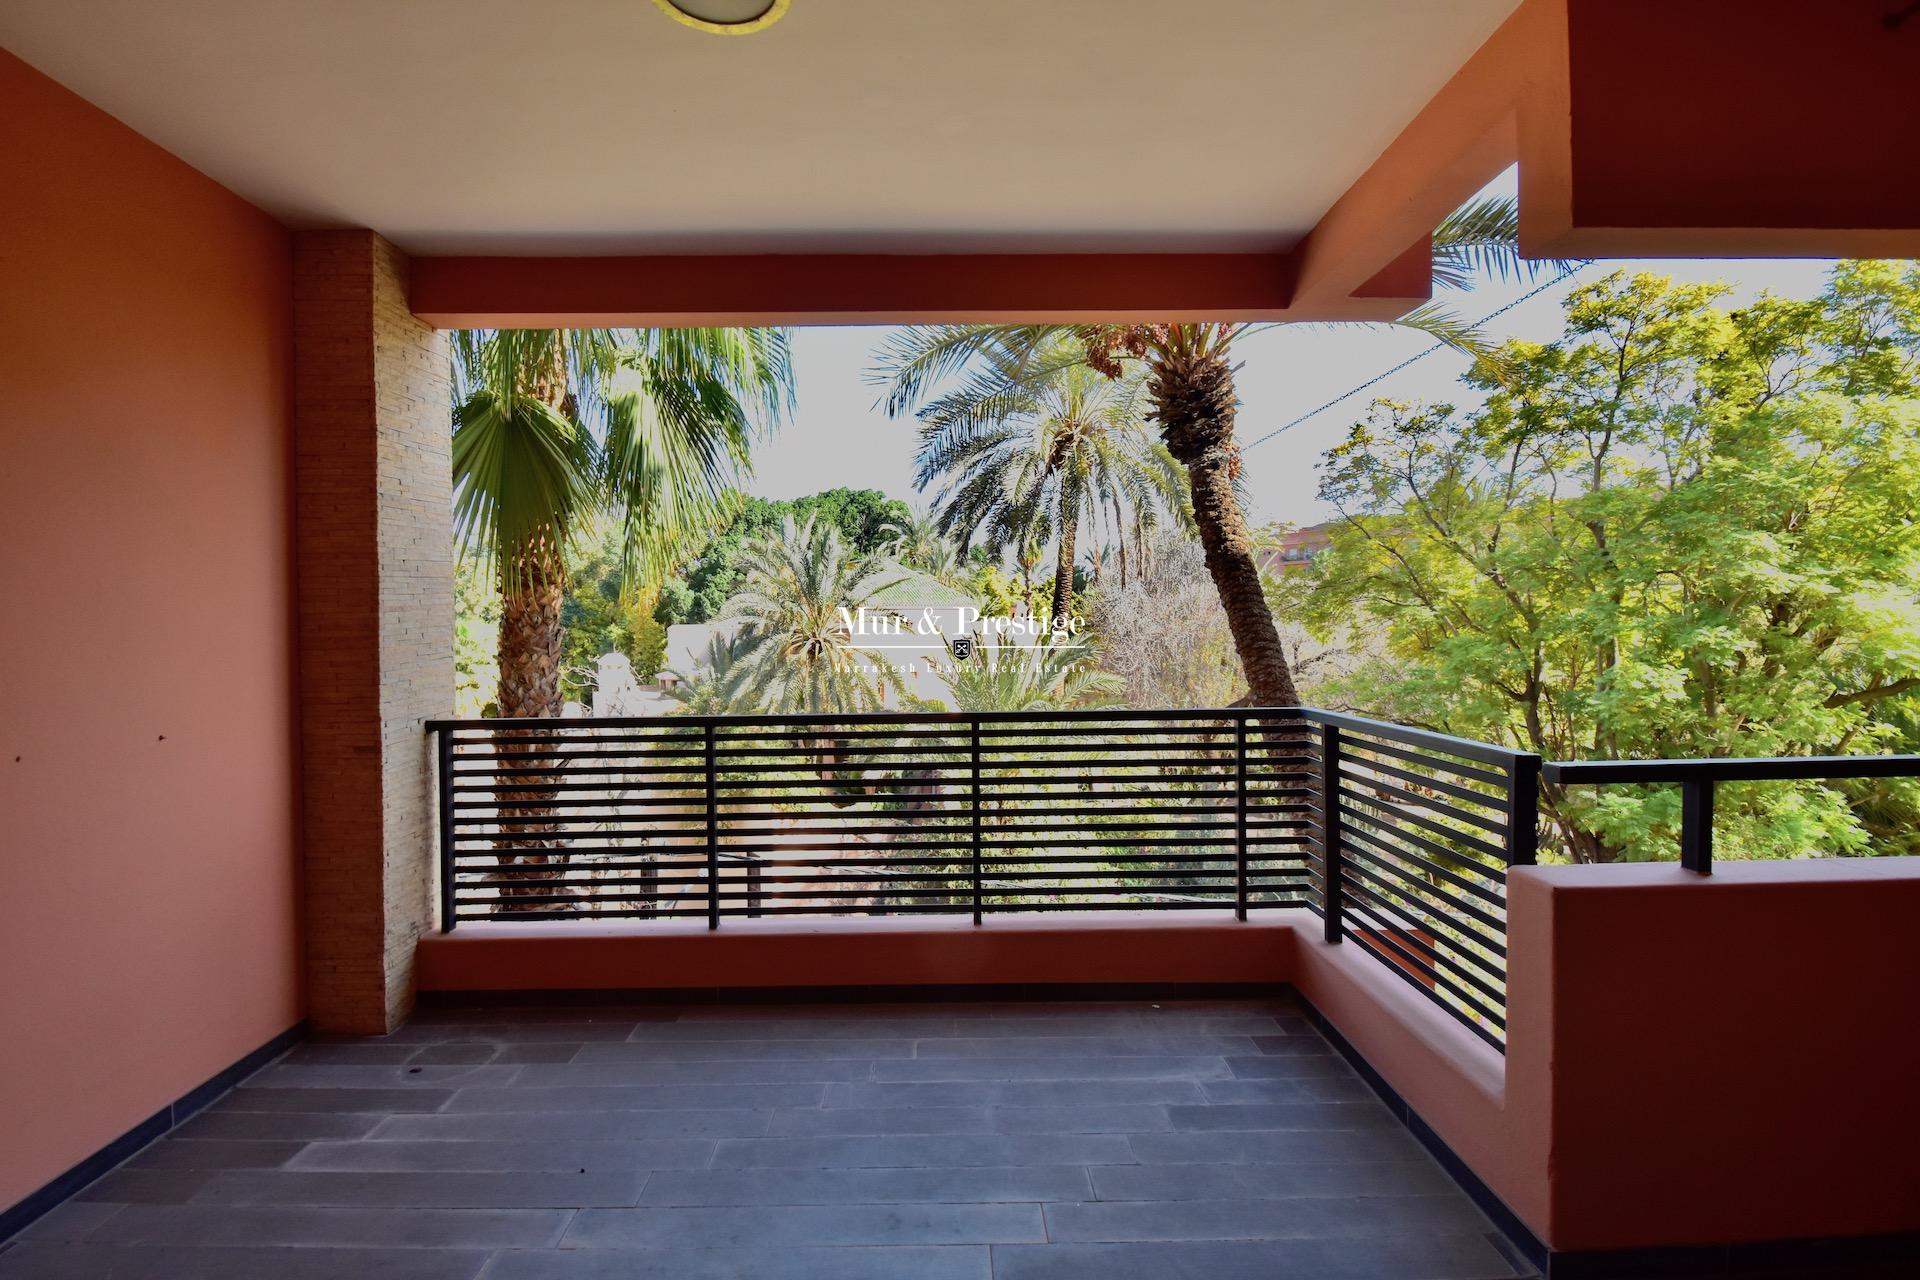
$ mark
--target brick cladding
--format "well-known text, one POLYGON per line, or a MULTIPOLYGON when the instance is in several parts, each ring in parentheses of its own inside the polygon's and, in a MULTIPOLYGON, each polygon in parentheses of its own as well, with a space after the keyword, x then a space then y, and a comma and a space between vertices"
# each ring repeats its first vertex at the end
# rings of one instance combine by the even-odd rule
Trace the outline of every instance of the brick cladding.
POLYGON ((407 307, 406 260, 392 245, 367 231, 300 232, 295 239, 295 385, 297 544, 308 1016, 317 1029, 372 1034, 395 1027, 411 1006, 414 940, 431 925, 435 881, 432 759, 421 721, 448 712, 453 681, 448 358, 445 337, 415 319, 407 307))

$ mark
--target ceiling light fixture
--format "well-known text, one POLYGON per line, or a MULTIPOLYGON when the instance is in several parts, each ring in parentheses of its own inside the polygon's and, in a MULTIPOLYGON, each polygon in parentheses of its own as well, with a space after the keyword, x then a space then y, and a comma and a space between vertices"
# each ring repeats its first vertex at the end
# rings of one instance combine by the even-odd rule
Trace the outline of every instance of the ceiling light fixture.
POLYGON ((670 17, 688 27, 716 34, 729 35, 750 34, 765 29, 781 18, 789 7, 789 0, 654 0, 655 4, 670 17))

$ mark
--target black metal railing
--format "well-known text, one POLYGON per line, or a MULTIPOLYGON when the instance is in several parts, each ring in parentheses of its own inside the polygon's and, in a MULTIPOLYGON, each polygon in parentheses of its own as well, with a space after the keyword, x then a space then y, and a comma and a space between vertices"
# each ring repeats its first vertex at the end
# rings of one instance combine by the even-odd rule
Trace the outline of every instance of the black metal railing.
POLYGON ((1712 874, 1715 789, 1721 782, 1784 780, 1817 781, 1875 777, 1920 777, 1920 755, 1889 756, 1824 756, 1757 758, 1662 759, 1626 761, 1555 762, 1542 766, 1542 780, 1559 785, 1606 785, 1629 784, 1676 785, 1682 789, 1682 807, 1679 847, 1681 865, 1700 874, 1712 874))
POLYGON ((1313 708, 435 721, 440 781, 442 922, 702 918, 715 929, 728 917, 942 913, 1127 910, 1311 908, 1322 916, 1328 940, 1354 942, 1497 1046, 1504 1040, 1506 866, 1534 860, 1537 756, 1313 708))
POLYGON ((1317 788, 1319 821, 1313 855, 1314 889, 1307 904, 1321 915, 1327 941, 1352 941, 1428 995, 1488 1042, 1501 1047, 1505 1038, 1507 868, 1536 860, 1539 757, 1488 744, 1331 712, 1303 708, 1298 714, 1318 728, 1317 788))

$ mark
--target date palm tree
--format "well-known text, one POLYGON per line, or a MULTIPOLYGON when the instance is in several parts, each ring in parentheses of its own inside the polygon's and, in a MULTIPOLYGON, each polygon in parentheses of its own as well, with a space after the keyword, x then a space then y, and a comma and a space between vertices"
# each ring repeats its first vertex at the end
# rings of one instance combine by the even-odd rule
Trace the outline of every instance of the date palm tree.
POLYGON ((1058 619, 1069 614, 1080 531, 1107 522, 1124 538, 1130 510, 1152 525, 1161 511, 1184 515, 1185 501, 1177 464, 1149 429, 1142 371, 1109 379, 1091 365, 1085 345, 1074 335, 1060 335, 1050 344, 1032 353, 1014 346, 985 348, 978 366, 964 384, 921 408, 916 486, 944 483, 936 499, 940 531, 1002 551, 1051 536, 1056 548, 1051 610, 1058 619))
POLYGON ((1121 706, 1123 683, 1116 675, 1098 670, 1088 654, 1076 644, 1072 652, 1048 643, 1027 647, 1007 644, 983 646, 948 679, 957 710, 1037 712, 1121 706))
POLYGON ((672 670, 677 681, 667 687, 667 694, 680 704, 679 713, 700 716, 735 714, 751 714, 756 708, 739 700, 737 687, 742 679, 739 663, 747 648, 747 638, 739 634, 716 633, 710 637, 704 653, 688 671, 672 670))
POLYGON ((866 650, 847 622, 863 608, 874 612, 879 595, 903 577, 888 560, 856 556, 832 524, 810 518, 797 528, 790 518, 781 531, 745 545, 740 562, 741 586, 729 603, 727 615, 740 619, 742 651, 737 661, 736 695, 770 714, 861 712, 880 708, 887 682, 873 671, 882 661, 866 650))
MULTIPOLYGON (((921 325, 901 332, 881 353, 878 371, 890 415, 916 411, 949 377, 966 376, 968 386, 994 370, 1012 370, 1018 382, 1038 382, 1058 376, 1063 334, 1079 339, 1087 366, 1116 380, 1144 367, 1151 415, 1170 454, 1186 471, 1192 513, 1210 576, 1221 600, 1249 690, 1247 700, 1256 705, 1294 705, 1299 698, 1255 562, 1253 542, 1235 491, 1240 455, 1233 433, 1237 399, 1232 344, 1254 326, 1237 323, 1064 326, 921 325)), ((1522 261, 1517 252, 1518 211, 1513 199, 1477 198, 1445 219, 1433 234, 1435 283, 1466 288, 1479 273, 1525 276, 1571 264, 1522 261)), ((1443 306, 1428 304, 1394 323, 1420 330, 1479 359, 1490 354, 1480 335, 1443 306)), ((966 428, 982 432, 990 419, 983 415, 966 428)))
POLYGON ((611 508, 620 524, 624 581, 660 574, 691 542, 710 533, 729 510, 735 483, 749 466, 751 445, 791 404, 793 389, 786 332, 767 329, 461 331, 454 339, 453 460, 456 530, 464 551, 478 556, 496 576, 503 603, 499 645, 499 715, 556 717, 561 712, 562 601, 572 540, 596 517, 611 508))
POLYGON ((962 576, 963 567, 958 549, 943 529, 937 516, 917 506, 907 516, 886 522, 885 530, 889 539, 888 552, 901 566, 924 573, 941 582, 955 582, 962 576))

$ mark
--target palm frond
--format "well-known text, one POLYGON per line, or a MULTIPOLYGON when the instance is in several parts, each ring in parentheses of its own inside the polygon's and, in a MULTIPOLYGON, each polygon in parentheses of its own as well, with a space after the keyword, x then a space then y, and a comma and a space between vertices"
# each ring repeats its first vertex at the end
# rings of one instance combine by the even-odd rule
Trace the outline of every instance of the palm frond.
POLYGON ((1528 281, 1560 273, 1581 265, 1577 261, 1557 259, 1524 259, 1518 254, 1519 212, 1516 199, 1504 195, 1475 198, 1446 217, 1432 234, 1433 282, 1444 287, 1460 290, 1471 289, 1479 276, 1528 281))
POLYGON ((1497 346, 1484 332, 1449 308, 1438 303, 1428 303, 1413 310, 1392 324, 1426 334, 1440 343, 1469 357, 1484 367, 1496 377, 1504 379, 1508 367, 1497 346))
POLYGON ((529 548, 544 543, 563 549, 603 498, 598 452, 590 436, 576 423, 533 396, 525 395, 503 399, 484 387, 474 391, 455 408, 452 445, 455 532, 464 554, 476 555, 484 568, 496 574, 504 591, 518 589, 512 567, 529 548))

